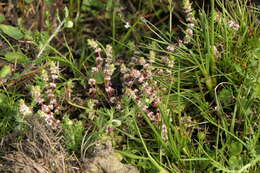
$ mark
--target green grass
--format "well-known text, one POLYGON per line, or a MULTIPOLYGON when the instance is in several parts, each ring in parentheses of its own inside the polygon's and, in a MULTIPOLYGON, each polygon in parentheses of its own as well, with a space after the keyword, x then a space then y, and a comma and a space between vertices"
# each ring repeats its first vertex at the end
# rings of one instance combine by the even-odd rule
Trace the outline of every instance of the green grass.
MULTIPOLYGON (((174 11, 181 7, 169 0, 161 4, 153 0, 147 1, 134 0, 129 5, 128 15, 119 8, 127 5, 120 1, 86 1, 80 6, 78 1, 70 0, 62 18, 58 14, 53 17, 57 25, 48 25, 45 31, 30 31, 21 25, 15 29, 7 31, 0 27, 1 43, 6 46, 0 52, 0 57, 5 63, 5 68, 1 66, 0 91, 4 94, 0 94, 0 137, 23 128, 25 116, 19 109, 18 99, 23 99, 33 114, 45 117, 50 111, 61 122, 58 126, 63 128, 65 144, 69 152, 74 152, 83 158, 99 140, 111 140, 115 150, 124 157, 123 161, 135 166, 142 172, 157 172, 161 173, 172 172, 260 172, 260 144, 259 140, 260 130, 260 86, 260 43, 259 8, 250 6, 244 1, 210 1, 210 8, 200 8, 192 13, 194 25, 189 43, 181 45, 182 35, 188 31, 191 22, 188 18, 176 27, 172 19, 176 20, 174 11), (39 102, 33 93, 33 89, 38 88, 43 102, 39 102), (54 105, 48 113, 43 110, 44 105, 54 105), (60 72, 56 74, 52 71, 58 64, 60 72), (105 90, 110 87, 117 89, 114 93, 105 90), (166 15, 166 21, 155 24, 166 15), (88 17, 97 23, 86 22, 88 17), (131 24, 129 28, 124 27, 127 21, 131 24), (140 82, 139 72, 145 78, 140 82), (154 16, 144 18, 147 13, 154 16), (89 82, 94 78, 95 84, 89 82), (49 81, 44 80, 47 74, 49 81), (185 28, 180 31, 179 26, 185 28), (55 87, 49 86, 53 82, 55 87), (57 102, 51 103, 54 98, 57 102), (169 46, 175 50, 170 51, 169 46), (89 92, 95 90, 94 94, 89 92), (7 68, 12 67, 13 71, 7 68)), ((45 24, 54 21, 46 18, 45 24)))

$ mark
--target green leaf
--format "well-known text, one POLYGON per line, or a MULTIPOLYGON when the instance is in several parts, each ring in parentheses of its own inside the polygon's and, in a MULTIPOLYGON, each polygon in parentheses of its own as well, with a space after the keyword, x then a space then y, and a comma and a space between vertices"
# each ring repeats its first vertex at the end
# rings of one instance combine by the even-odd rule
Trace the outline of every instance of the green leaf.
POLYGON ((33 2, 33 0, 25 0, 25 2, 29 4, 33 2))
POLYGON ((5 55, 5 60, 9 61, 9 62, 21 64, 30 62, 29 61, 29 58, 24 54, 22 52, 18 52, 18 51, 16 52, 10 52, 6 54, 5 55))
POLYGON ((0 23, 4 21, 5 20, 5 16, 2 14, 0 14, 0 23))
POLYGON ((205 169, 209 166, 210 162, 209 160, 203 160, 199 161, 199 168, 203 170, 205 169))
POLYGON ((106 7, 106 9, 108 12, 112 10, 113 8, 113 1, 111 0, 107 0, 106 7))
POLYGON ((230 147, 230 153, 232 156, 237 155, 238 155, 242 152, 243 148, 242 144, 238 142, 235 142, 231 144, 230 147))
POLYGON ((64 10, 65 12, 65 18, 68 18, 69 16, 69 9, 65 6, 64 10))
POLYGON ((4 78, 9 74, 11 74, 11 67, 8 65, 6 65, 2 67, 0 71, 0 78, 4 78))
POLYGON ((260 99, 260 86, 256 84, 255 85, 253 95, 254 97, 260 99))
POLYGON ((5 94, 1 93, 0 94, 0 103, 1 105, 5 103, 6 103, 6 101, 8 98, 5 94))
POLYGON ((65 28, 72 28, 74 24, 73 23, 71 20, 67 20, 69 21, 66 21, 65 25, 64 23, 65 28))
POLYGON ((255 145, 255 150, 257 155, 260 155, 260 143, 259 143, 255 145))
POLYGON ((235 156, 231 156, 229 160, 229 164, 232 169, 237 169, 241 167, 242 164, 243 166, 243 164, 242 160, 235 156))
POLYGON ((226 107, 230 105, 232 103, 233 93, 232 89, 229 87, 225 88, 223 88, 219 93, 219 98, 218 98, 223 106, 226 107))
POLYGON ((44 0, 45 4, 49 6, 53 5, 54 1, 53 3, 54 0, 44 0))
POLYGON ((83 0, 82 4, 84 5, 97 7, 101 8, 105 7, 106 4, 103 3, 99 1, 95 0, 83 0))
POLYGON ((17 40, 18 40, 22 39, 24 35, 23 34, 17 27, 12 26, 8 25, 0 24, 0 28, 3 32, 4 33, 9 36, 17 40))
POLYGON ((120 120, 114 119, 111 121, 113 127, 117 127, 121 126, 122 122, 120 120))
POLYGON ((104 80, 104 73, 102 72, 97 72, 95 75, 95 79, 97 84, 103 84, 104 80))
POLYGON ((66 115, 63 120, 62 122, 62 126, 64 130, 65 134, 65 141, 68 148, 73 151, 78 151, 82 141, 83 137, 84 127, 82 121, 74 121, 70 120, 68 115, 66 115))

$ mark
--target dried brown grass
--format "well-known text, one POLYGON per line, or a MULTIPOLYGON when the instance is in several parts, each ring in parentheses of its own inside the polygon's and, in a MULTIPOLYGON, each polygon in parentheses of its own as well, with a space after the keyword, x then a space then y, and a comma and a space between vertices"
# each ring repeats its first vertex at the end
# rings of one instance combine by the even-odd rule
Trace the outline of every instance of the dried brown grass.
POLYGON ((19 133, 13 133, 9 136, 4 138, 0 141, 0 173, 140 173, 135 167, 121 163, 112 148, 111 142, 108 142, 109 145, 97 145, 93 149, 91 153, 84 154, 80 160, 77 159, 76 155, 69 154, 64 147, 65 145, 62 139, 62 130, 54 131, 49 127, 48 127, 43 119, 37 118, 30 118, 27 122, 29 127, 28 130, 23 131, 19 131, 19 133))
POLYGON ((27 121, 30 127, 31 128, 19 134, 22 139, 18 140, 17 135, 13 135, 2 139, 2 143, 0 147, 0 172, 25 173, 49 173, 53 172, 58 173, 75 173, 82 172, 79 165, 81 165, 76 156, 66 153, 60 133, 61 131, 55 132, 51 129, 45 125, 44 121, 38 118, 33 118, 27 121))

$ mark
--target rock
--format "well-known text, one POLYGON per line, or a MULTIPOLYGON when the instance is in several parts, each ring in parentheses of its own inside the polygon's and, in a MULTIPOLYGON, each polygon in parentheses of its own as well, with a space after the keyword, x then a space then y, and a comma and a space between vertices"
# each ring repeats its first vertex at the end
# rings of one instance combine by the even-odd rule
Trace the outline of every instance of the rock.
POLYGON ((121 163, 121 161, 117 155, 113 150, 112 152, 111 146, 106 145, 106 146, 102 148, 95 148, 94 154, 92 157, 85 160, 84 165, 86 169, 84 173, 139 173, 139 171, 134 167, 133 166, 121 163))

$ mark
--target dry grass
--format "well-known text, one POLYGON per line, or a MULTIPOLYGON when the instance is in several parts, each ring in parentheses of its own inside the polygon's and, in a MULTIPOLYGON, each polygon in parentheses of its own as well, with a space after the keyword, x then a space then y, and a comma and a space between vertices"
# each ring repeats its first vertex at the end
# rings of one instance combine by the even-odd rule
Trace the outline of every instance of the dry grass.
POLYGON ((0 152, 3 156, 1 159, 1 163, 4 165, 0 165, 0 172, 29 173, 48 173, 52 172, 61 173, 66 173, 68 172, 73 173, 80 172, 80 163, 74 155, 68 155, 65 151, 65 149, 62 145, 62 141, 60 137, 60 132, 54 132, 49 128, 44 125, 45 124, 42 120, 34 118, 29 120, 28 123, 31 127, 30 129, 22 133, 22 140, 17 141, 17 137, 8 137, 2 140, 1 150, 0 152))
POLYGON ((103 145, 97 145, 92 152, 87 154, 88 158, 84 155, 82 159, 78 160, 76 156, 68 154, 63 146, 64 146, 62 135, 62 131, 54 131, 48 127, 43 119, 36 118, 32 118, 26 121, 30 127, 28 130, 10 135, 1 140, 0 151, 0 172, 9 173, 138 173, 138 170, 132 166, 121 163, 117 157, 115 152, 113 152, 111 143, 103 145))

